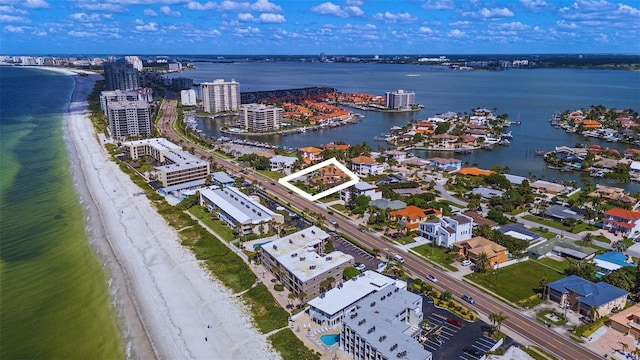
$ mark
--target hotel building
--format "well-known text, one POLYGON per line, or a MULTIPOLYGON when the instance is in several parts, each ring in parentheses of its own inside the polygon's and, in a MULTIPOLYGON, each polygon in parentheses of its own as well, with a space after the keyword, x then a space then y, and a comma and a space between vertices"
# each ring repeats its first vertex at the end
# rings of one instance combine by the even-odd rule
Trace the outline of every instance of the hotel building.
POLYGON ((262 234, 269 232, 272 222, 284 223, 284 217, 280 214, 276 214, 258 202, 252 199, 233 186, 227 186, 223 188, 205 189, 200 191, 200 205, 204 206, 210 211, 214 211, 218 218, 227 223, 229 227, 237 230, 241 235, 262 234))
POLYGON ((109 121, 109 129, 112 137, 117 138, 122 138, 130 136, 146 136, 151 134, 151 108, 149 104, 143 101, 127 101, 123 102, 114 102, 108 103, 107 110, 107 114, 109 121))
POLYGON ((352 256, 338 251, 334 251, 328 254, 324 251, 329 235, 318 227, 313 226, 287 236, 270 242, 261 246, 259 255, 264 267, 278 278, 287 289, 297 294, 303 292, 307 295, 303 300, 312 299, 320 295, 320 283, 331 276, 338 282, 342 277, 344 269, 355 264, 352 256))
POLYGON ((280 129, 281 124, 284 112, 284 109, 273 106, 262 104, 252 104, 241 105, 241 119, 243 120, 245 129, 250 132, 266 132, 280 129))
POLYGON ((378 291, 371 294, 358 302, 356 309, 346 316, 342 321, 342 330, 340 338, 340 348, 356 360, 380 360, 385 359, 432 360, 432 353, 424 349, 422 345, 417 341, 421 332, 420 323, 423 319, 422 306, 422 297, 390 284, 378 291))
POLYGON ((226 82, 222 79, 217 79, 212 82, 205 82, 200 84, 201 88, 204 111, 211 113, 216 113, 226 111, 237 111, 240 107, 240 94, 239 83, 234 80, 226 82))
POLYGON ((404 90, 398 90, 394 92, 385 92, 385 106, 390 109, 407 110, 411 109, 415 104, 415 92, 407 92, 404 90))

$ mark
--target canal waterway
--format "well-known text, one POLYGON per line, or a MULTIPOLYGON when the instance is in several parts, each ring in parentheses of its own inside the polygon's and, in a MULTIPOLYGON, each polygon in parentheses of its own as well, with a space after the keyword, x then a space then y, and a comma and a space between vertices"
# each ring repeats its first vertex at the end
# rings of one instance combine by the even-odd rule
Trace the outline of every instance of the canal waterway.
MULTIPOLYGON (((539 150, 549 151, 560 145, 573 146, 579 143, 597 144, 602 146, 623 150, 634 145, 608 142, 566 133, 549 125, 549 119, 556 112, 598 105, 614 108, 640 110, 640 72, 605 70, 559 69, 529 69, 498 71, 458 71, 436 66, 371 64, 270 62, 258 63, 235 62, 222 64, 198 63, 196 69, 169 76, 193 78, 195 83, 219 79, 234 79, 239 82, 241 92, 314 86, 329 86, 345 92, 361 92, 382 95, 386 92, 401 89, 416 92, 416 102, 425 106, 421 111, 410 113, 385 113, 354 110, 365 115, 365 119, 351 125, 300 134, 285 135, 254 136, 250 139, 296 148, 336 141, 352 144, 366 141, 375 150, 380 143, 374 140, 374 136, 389 132, 391 126, 401 126, 412 120, 424 119, 446 111, 467 112, 474 108, 496 109, 497 114, 507 113, 512 121, 520 120, 522 124, 509 127, 514 137, 510 146, 497 147, 492 151, 483 150, 464 155, 451 153, 417 151, 416 155, 423 157, 442 156, 459 158, 468 163, 487 168, 497 165, 509 166, 511 173, 524 176, 534 175, 550 180, 572 180, 580 182, 579 172, 563 172, 547 168, 542 158, 534 154, 539 150)), ((198 126, 206 135, 223 136, 218 130, 222 124, 220 120, 200 119, 198 126)), ((609 184, 622 186, 633 192, 640 192, 640 184, 609 184)), ((605 180, 593 179, 598 182, 607 184, 605 180)))

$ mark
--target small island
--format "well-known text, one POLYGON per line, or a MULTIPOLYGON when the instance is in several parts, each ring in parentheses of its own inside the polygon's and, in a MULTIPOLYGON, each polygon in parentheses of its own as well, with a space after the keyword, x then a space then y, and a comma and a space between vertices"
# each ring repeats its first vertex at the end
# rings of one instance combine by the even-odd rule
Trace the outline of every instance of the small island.
POLYGON ((636 145, 640 145, 640 123, 637 112, 631 109, 619 109, 607 108, 602 105, 592 106, 587 109, 566 110, 562 113, 554 114, 550 120, 551 125, 555 127, 564 129, 566 132, 579 134, 585 137, 589 137, 600 138, 610 142, 618 142, 631 143, 636 145))

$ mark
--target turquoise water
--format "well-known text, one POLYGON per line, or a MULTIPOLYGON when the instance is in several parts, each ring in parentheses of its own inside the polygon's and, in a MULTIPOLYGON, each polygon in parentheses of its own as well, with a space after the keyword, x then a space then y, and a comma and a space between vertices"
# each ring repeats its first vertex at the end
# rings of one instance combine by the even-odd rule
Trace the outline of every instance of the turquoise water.
POLYGON ((257 243, 253 245, 253 249, 255 250, 263 245, 268 243, 272 241, 266 241, 268 242, 257 243))
POLYGON ((74 187, 62 130, 62 112, 70 97, 74 85, 71 77, 36 69, 0 67, 0 229, 0 359, 113 359, 124 358, 124 351, 117 319, 108 289, 106 275, 88 242, 84 212, 74 187))
POLYGON ((339 342, 340 336, 339 334, 330 334, 328 335, 322 335, 320 338, 323 343, 328 346, 331 346, 339 342))

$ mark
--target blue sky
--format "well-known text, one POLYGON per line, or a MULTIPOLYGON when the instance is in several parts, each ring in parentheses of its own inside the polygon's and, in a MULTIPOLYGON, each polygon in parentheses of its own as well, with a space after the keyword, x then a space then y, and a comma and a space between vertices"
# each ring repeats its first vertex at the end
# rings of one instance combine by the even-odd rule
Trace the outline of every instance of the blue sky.
POLYGON ((201 0, 0 0, 0 53, 5 54, 232 54, 314 55, 324 51, 327 55, 352 54, 501 54, 566 53, 640 53, 640 0, 504 0, 500 1, 464 0, 201 0))

